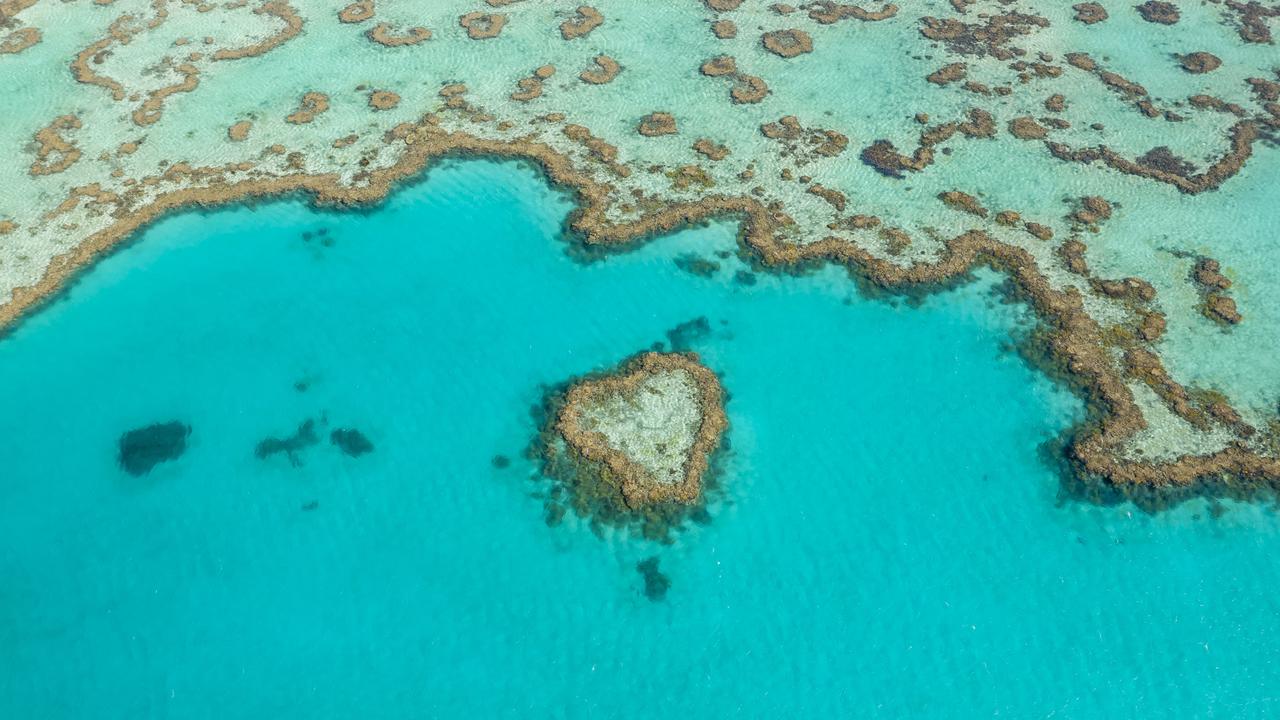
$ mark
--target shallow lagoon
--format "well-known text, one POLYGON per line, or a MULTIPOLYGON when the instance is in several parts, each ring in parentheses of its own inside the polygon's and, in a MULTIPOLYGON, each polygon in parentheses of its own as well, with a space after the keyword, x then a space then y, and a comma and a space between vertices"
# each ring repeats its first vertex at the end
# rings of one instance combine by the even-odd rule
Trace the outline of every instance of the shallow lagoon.
POLYGON ((89 273, 68 293, 0 343, 0 715, 7 717, 294 717, 739 715, 1264 717, 1277 711, 1280 525, 1269 507, 1231 505, 1216 519, 1202 501, 1157 516, 1059 499, 1059 480, 1039 449, 1081 417, 1080 403, 1003 349, 1029 322, 1024 308, 999 302, 991 275, 913 308, 859 297, 844 273, 832 267, 804 278, 758 275, 754 286, 734 281, 743 264, 732 257, 709 279, 680 270, 676 257, 735 250, 731 224, 689 230, 589 265, 572 260, 559 230, 570 204, 523 164, 449 162, 372 213, 333 214, 290 201, 169 218, 89 273), (604 366, 662 340, 673 326, 705 315, 714 332, 691 343, 730 393, 726 497, 712 508, 713 520, 665 547, 569 523, 547 528, 535 468, 523 456, 543 386, 604 366), (137 479, 116 466, 116 443, 124 431, 174 419, 192 425, 184 455, 137 479), (320 442, 288 457, 254 457, 264 437, 287 437, 307 418, 327 421, 320 442), (663 602, 648 601, 636 562, 656 554, 672 584, 663 602), (329 429, 358 428, 376 450, 353 458, 328 443, 329 429))

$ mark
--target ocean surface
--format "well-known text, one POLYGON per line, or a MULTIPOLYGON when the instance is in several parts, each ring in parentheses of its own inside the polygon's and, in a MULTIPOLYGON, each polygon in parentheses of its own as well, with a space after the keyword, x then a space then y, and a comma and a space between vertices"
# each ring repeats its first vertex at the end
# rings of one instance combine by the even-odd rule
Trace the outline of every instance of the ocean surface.
POLYGON ((830 267, 798 278, 754 272, 734 254, 736 227, 726 222, 687 230, 586 263, 561 231, 572 203, 525 164, 449 160, 368 213, 320 211, 299 200, 176 215, 157 223, 0 341, 0 718, 825 717, 1265 718, 1280 712, 1280 525, 1271 506, 1194 501, 1152 517, 1126 505, 1103 507, 1067 498, 1043 448, 1082 418, 1082 404, 1008 349, 1032 326, 1027 308, 1003 301, 992 273, 917 306, 861 296, 844 271, 830 267), (523 454, 538 428, 532 411, 547 386, 614 364, 704 316, 711 330, 689 341, 727 389, 730 449, 712 519, 663 546, 619 532, 596 533, 577 520, 547 527, 537 466, 523 454), (186 453, 138 478, 118 466, 117 441, 130 429, 176 420, 192 426, 186 453), (322 441, 288 457, 255 457, 260 440, 288 436, 307 418, 316 421, 322 441), (656 555, 672 586, 663 600, 649 601, 635 563, 656 555), (327 441, 331 428, 356 428, 373 442, 374 452, 351 458, 327 441), (676 261, 694 255, 720 263, 710 278, 686 272, 676 261))

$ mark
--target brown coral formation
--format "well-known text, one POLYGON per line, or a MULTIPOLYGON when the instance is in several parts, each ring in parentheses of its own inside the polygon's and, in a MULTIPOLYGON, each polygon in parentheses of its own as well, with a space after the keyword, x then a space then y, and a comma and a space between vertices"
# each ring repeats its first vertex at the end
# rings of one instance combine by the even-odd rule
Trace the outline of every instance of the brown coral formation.
POLYGON ((719 39, 731 39, 736 37, 737 33, 737 26, 733 21, 727 20, 719 20, 712 23, 711 28, 714 35, 719 39))
POLYGON ((392 25, 388 23, 380 23, 366 32, 366 37, 377 44, 387 47, 399 47, 416 45, 431 39, 432 33, 428 28, 417 26, 411 27, 401 33, 396 33, 392 25))
POLYGON ((369 94, 369 106, 375 110, 388 110, 397 106, 400 102, 401 98, 397 93, 387 90, 376 90, 369 94))
POLYGON ((1161 114, 1151 102, 1146 89, 1141 84, 1131 81, 1116 73, 1104 69, 1090 56, 1086 53, 1067 53, 1065 57, 1069 64, 1094 75, 1109 88, 1126 99, 1135 102, 1136 107, 1149 117, 1156 117, 1161 114))
POLYGON ((939 85, 946 85, 956 81, 964 79, 967 71, 967 67, 965 63, 954 63, 944 66, 926 77, 927 82, 939 85))
POLYGON ((29 168, 29 174, 33 176, 49 175, 59 173, 67 169, 81 157, 81 152, 74 144, 63 137, 63 132, 80 129, 82 124, 78 117, 70 114, 57 117, 49 124, 35 133, 34 140, 36 146, 36 159, 29 168))
POLYGON ((702 75, 709 77, 718 77, 732 75, 737 72, 736 60, 732 56, 722 55, 710 59, 706 61, 701 65, 699 70, 702 75))
POLYGON ((1180 18, 1180 14, 1176 6, 1172 3, 1155 0, 1149 0, 1135 7, 1144 20, 1148 22, 1167 25, 1175 24, 1180 18))
POLYGON ((17 54, 39 43, 42 37, 40 31, 33 27, 24 27, 12 31, 2 39, 0 39, 0 54, 17 54))
POLYGON ((540 97, 543 93, 543 85, 542 78, 535 75, 520 79, 517 84, 519 88, 509 96, 511 99, 519 102, 528 102, 540 97))
POLYGON ((763 79, 757 76, 740 73, 734 76, 734 82, 730 92, 731 101, 736 104, 752 104, 761 102, 769 94, 769 88, 763 79))
POLYGON ((808 128, 802 125, 796 117, 788 115, 781 118, 776 122, 768 123, 761 126, 761 133, 766 137, 779 142, 783 145, 783 155, 794 160, 800 165, 821 157, 835 157, 844 152, 850 142, 846 136, 834 130, 819 128, 808 128))
POLYGON ((1038 15, 1011 12, 987 16, 984 22, 968 24, 953 18, 942 19, 928 16, 921 18, 920 33, 926 38, 943 43, 952 53, 974 56, 991 56, 999 60, 1011 60, 1022 51, 1008 46, 1012 39, 1049 27, 1049 21, 1038 15))
POLYGON ((1031 235, 1040 240, 1047 241, 1052 239, 1054 235, 1053 230, 1047 226, 1037 223, 1028 221, 1024 223, 1024 229, 1031 235))
POLYGON ((937 196, 948 207, 980 217, 986 218, 989 212, 976 197, 961 191, 944 191, 937 196))
POLYGON ((596 85, 606 84, 614 80, 621 70, 620 64, 613 58, 607 55, 598 55, 593 58, 593 66, 579 74, 579 78, 586 83, 596 85))
POLYGON ((501 13, 470 12, 459 17, 459 23, 467 32, 470 39, 477 40, 497 38, 508 21, 508 16, 501 13))
POLYGON ((901 180, 907 171, 920 172, 933 163, 935 156, 934 147, 950 139, 958 132, 969 138, 993 138, 997 132, 994 118, 984 110, 975 108, 970 110, 965 121, 943 123, 927 129, 920 134, 917 147, 910 156, 902 155, 891 141, 883 139, 874 142, 862 151, 860 159, 883 175, 901 180))
POLYGON ((1204 172, 1193 175, 1181 174, 1153 164, 1145 164, 1125 158, 1105 145, 1077 150, 1060 143, 1046 141, 1049 150, 1056 157, 1062 160, 1087 164, 1099 161, 1123 173, 1155 180, 1173 185, 1185 194, 1195 194, 1216 188, 1240 171, 1251 155, 1253 144, 1259 137, 1259 130, 1254 122, 1245 120, 1234 124, 1230 131, 1230 148, 1224 156, 1207 168, 1204 172))
POLYGON ((725 145, 717 143, 707 138, 701 138, 692 146, 695 151, 703 155, 713 161, 720 161, 727 157, 731 152, 725 145))
POLYGON ((254 10, 254 14, 274 16, 286 24, 280 31, 252 45, 236 49, 221 49, 213 54, 213 59, 217 61, 235 60, 263 55, 299 35, 303 27, 303 19, 286 0, 273 0, 263 4, 254 10))
POLYGON ((182 81, 149 92, 147 98, 134 112, 131 117, 135 125, 144 126, 153 124, 159 120, 162 115, 164 104, 171 95, 194 91, 199 83, 199 69, 187 62, 176 66, 172 69, 182 76, 182 81))
POLYGON ((761 40, 763 47, 770 52, 784 58, 793 58, 806 53, 812 52, 813 48, 812 40, 808 33, 798 29, 786 29, 767 32, 762 35, 761 40))
POLYGON ((1108 219, 1112 216, 1113 209, 1110 202, 1100 196, 1085 196, 1080 198, 1080 206, 1072 213, 1071 217, 1075 222, 1087 225, 1094 225, 1108 219))
POLYGON ((227 134, 229 139, 236 142, 243 141, 247 139, 253 124, 252 121, 244 120, 235 123, 228 128, 227 134))
POLYGON ((563 129, 564 135, 588 150, 592 158, 611 166, 616 162, 618 154, 617 148, 604 140, 593 135, 589 129, 584 126, 575 124, 568 124, 563 129))
POLYGON ((373 18, 375 14, 374 0, 359 0, 348 5, 341 10, 338 15, 339 20, 343 23, 354 24, 363 22, 373 18))
POLYGON ((1206 52, 1194 52, 1185 55, 1179 56, 1179 62, 1182 68, 1189 73, 1196 74, 1201 74, 1211 72, 1217 69, 1221 66, 1221 60, 1213 54, 1206 52))
POLYGON ((674 134, 678 131, 675 119, 669 112, 654 112, 642 117, 636 131, 645 137, 653 137, 674 134))
POLYGON ((832 24, 847 19, 853 19, 865 22, 872 22, 886 20, 895 16, 899 9, 897 5, 890 3, 883 4, 881 9, 876 11, 869 11, 855 5, 843 4, 829 0, 818 0, 805 6, 811 19, 822 24, 832 24))
POLYGON ((826 187, 818 183, 812 183, 805 191, 809 193, 821 198, 839 212, 843 212, 847 204, 847 196, 843 193, 835 189, 826 187))
POLYGON ((1240 2, 1236 0, 1226 0, 1225 5, 1234 15, 1234 19, 1239 28, 1238 33, 1242 40, 1250 43, 1269 44, 1273 43, 1273 37, 1266 21, 1275 18, 1280 18, 1280 5, 1275 5, 1268 7, 1255 0, 1247 2, 1240 2))
POLYGON ((721 12, 726 12, 736 10, 742 4, 743 0, 703 0, 706 7, 714 11, 721 12))
POLYGON ((1012 119, 1008 125, 1009 133, 1022 140, 1035 140, 1044 139, 1048 134, 1046 128, 1039 124, 1032 118, 1028 116, 1024 116, 1012 119))
POLYGON ((738 72, 736 61, 732 56, 722 55, 707 60, 700 66, 699 71, 702 75, 709 77, 727 77, 733 81, 730 92, 730 98, 736 104, 751 104, 760 102, 766 97, 769 91, 767 84, 759 77, 738 72))
POLYGON ((317 92, 307 92, 302 98, 298 110, 286 117, 286 122, 293 124, 306 124, 312 122, 314 118, 328 110, 329 106, 329 99, 326 94, 317 92))
POLYGON ((610 481, 617 484, 628 506, 633 510, 661 502, 694 503, 701 497, 703 477, 709 466, 710 457, 717 447, 728 422, 723 407, 723 391, 715 374, 702 365, 693 353, 648 353, 641 355, 625 364, 617 373, 576 383, 567 392, 555 422, 556 429, 567 445, 589 461, 606 467, 610 481), (694 442, 684 462, 683 475, 675 483, 656 478, 643 466, 612 445, 602 433, 591 428, 584 422, 583 409, 614 397, 634 397, 652 375, 674 371, 685 372, 692 378, 697 391, 700 416, 694 442))
POLYGON ((604 16, 593 7, 584 5, 577 8, 574 17, 563 22, 560 26, 561 36, 566 40, 571 40, 585 36, 604 22, 604 16))
POLYGON ((1085 24, 1090 25, 1108 20, 1108 14, 1104 7, 1097 3, 1092 2, 1074 4, 1072 7, 1075 12, 1075 20, 1085 24))
POLYGON ((1233 299, 1226 295, 1226 291, 1231 287, 1232 283, 1222 272, 1218 261, 1205 257, 1200 257, 1192 269, 1191 277, 1202 297, 1201 312, 1207 317, 1222 325, 1226 326, 1238 324, 1242 319, 1233 299))
POLYGON ((1205 316, 1223 325, 1236 325, 1242 321, 1242 316, 1238 311, 1234 300, 1228 296, 1216 293, 1212 293, 1205 296, 1204 304, 1202 309, 1205 316))

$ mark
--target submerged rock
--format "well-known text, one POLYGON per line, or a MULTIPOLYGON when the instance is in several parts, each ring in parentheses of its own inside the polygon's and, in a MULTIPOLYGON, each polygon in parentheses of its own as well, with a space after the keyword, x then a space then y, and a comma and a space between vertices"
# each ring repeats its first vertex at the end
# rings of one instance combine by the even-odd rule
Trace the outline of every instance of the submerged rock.
POLYGON ((653 556, 636 564, 636 570, 644 578, 644 594, 651 602, 659 602, 663 600, 671 585, 670 579, 658 569, 660 560, 658 556, 653 556))
POLYGON ((133 476, 138 477, 147 474, 159 463, 175 460, 185 452, 187 438, 191 432, 191 427, 177 420, 165 423, 159 423, 128 431, 120 437, 118 461, 121 468, 133 476))
POLYGON ((298 452, 319 442, 319 437, 315 430, 316 422, 312 419, 308 419, 300 424, 293 435, 287 438, 266 438, 259 442, 255 449, 255 456, 260 459, 267 459, 278 453, 285 453, 292 465, 297 466, 301 464, 298 452))
POLYGON ((332 431, 330 435, 331 444, 337 447, 350 457, 358 457, 373 451, 374 447, 370 440, 357 429, 343 429, 339 428, 332 431))
POLYGON ((667 331, 666 336, 671 348, 676 351, 687 351, 694 343, 707 337, 711 334, 712 330, 709 320, 704 315, 695 319, 684 322, 667 331))

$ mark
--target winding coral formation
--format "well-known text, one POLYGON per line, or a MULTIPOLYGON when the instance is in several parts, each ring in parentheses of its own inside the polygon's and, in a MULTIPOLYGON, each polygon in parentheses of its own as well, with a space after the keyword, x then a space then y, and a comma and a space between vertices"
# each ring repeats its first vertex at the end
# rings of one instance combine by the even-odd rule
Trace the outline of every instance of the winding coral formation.
POLYGON ((37 44, 41 40, 42 36, 39 30, 33 27, 15 29, 0 40, 0 54, 17 54, 37 44))
POLYGON ((306 124, 312 122, 315 117, 329 110, 329 99, 326 94, 317 92, 307 92, 302 98, 298 109, 286 117, 286 121, 292 124, 306 124))
POLYGON ((621 65, 612 57, 605 55, 597 55, 592 60, 592 67, 580 73, 579 77, 583 82, 594 85, 601 85, 606 84, 614 80, 621 70, 621 65))
POLYGON ((813 45, 811 37, 806 32, 796 29, 787 29, 763 33, 761 38, 764 48, 774 54, 784 58, 793 58, 813 51, 813 45))
POLYGON ((432 33, 429 29, 419 26, 411 27, 398 34, 394 30, 393 26, 388 23, 379 23, 368 31, 366 35, 371 41, 386 47, 400 47, 416 45, 431 39, 432 33))
POLYGON ((65 171, 81 157, 81 152, 74 144, 63 137, 62 132, 81 129, 82 123, 76 115, 64 115, 54 119, 49 125, 37 131, 34 137, 36 145, 36 159, 29 168, 29 173, 34 176, 55 174, 65 171))
POLYGON ((593 7, 584 5, 577 8, 575 17, 563 22, 560 27, 561 36, 566 40, 571 40, 586 36, 604 22, 604 16, 593 7))
POLYGON ((459 23, 467 32, 469 37, 474 40, 492 39, 498 37, 508 21, 508 16, 500 13, 471 12, 460 16, 459 23))
POLYGON ((375 14, 374 4, 373 0, 359 0, 348 5, 341 10, 338 15, 340 21, 344 23, 354 24, 363 22, 373 18, 375 14))
POLYGON ((289 3, 283 0, 275 0, 266 3, 254 10, 254 14, 273 16, 283 21, 286 25, 280 31, 254 44, 237 49, 223 49, 214 53, 213 59, 221 61, 234 60, 263 55, 296 37, 302 32, 303 20, 289 3))

